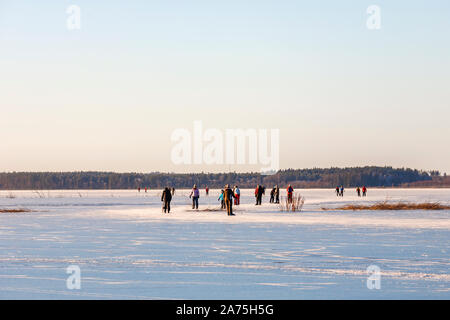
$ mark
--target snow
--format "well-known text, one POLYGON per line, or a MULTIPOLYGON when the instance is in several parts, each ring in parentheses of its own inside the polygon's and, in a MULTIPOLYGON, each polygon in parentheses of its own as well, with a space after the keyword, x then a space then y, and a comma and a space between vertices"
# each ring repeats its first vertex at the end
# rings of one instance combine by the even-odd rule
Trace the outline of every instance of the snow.
MULTIPOLYGON (((0 208, 27 208, 34 211, 22 213, 0 213, 0 299, 300 299, 450 299, 449 249, 450 210, 434 211, 324 211, 320 208, 335 208, 348 203, 372 203, 378 201, 436 201, 450 205, 450 189, 369 189, 367 198, 358 198, 354 190, 347 189, 344 198, 336 197, 332 189, 297 190, 307 199, 303 211, 294 213, 281 212, 277 205, 269 204, 267 194, 261 206, 254 206, 253 190, 242 190, 242 204, 235 208, 236 217, 228 217, 224 211, 192 211, 189 205, 188 190, 177 190, 172 203, 172 213, 161 213, 160 190, 140 191, 131 190, 71 191, 0 191, 0 208), (81 271, 81 290, 69 290, 66 286, 66 267, 77 264, 81 271), (377 265, 381 271, 381 289, 368 290, 366 267, 377 265)), ((202 190, 199 209, 218 209, 218 190, 211 190, 208 198, 202 190)))

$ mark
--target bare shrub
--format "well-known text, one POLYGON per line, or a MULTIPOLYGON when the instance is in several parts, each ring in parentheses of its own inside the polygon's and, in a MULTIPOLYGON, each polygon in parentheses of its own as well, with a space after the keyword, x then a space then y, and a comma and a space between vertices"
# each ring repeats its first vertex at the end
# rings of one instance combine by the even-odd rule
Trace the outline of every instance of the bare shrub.
POLYGON ((293 212, 298 212, 302 210, 305 200, 305 198, 299 194, 294 194, 291 201, 286 197, 282 197, 279 206, 280 211, 293 212))
POLYGON ((46 196, 45 192, 37 190, 32 191, 40 198, 46 198, 46 196))

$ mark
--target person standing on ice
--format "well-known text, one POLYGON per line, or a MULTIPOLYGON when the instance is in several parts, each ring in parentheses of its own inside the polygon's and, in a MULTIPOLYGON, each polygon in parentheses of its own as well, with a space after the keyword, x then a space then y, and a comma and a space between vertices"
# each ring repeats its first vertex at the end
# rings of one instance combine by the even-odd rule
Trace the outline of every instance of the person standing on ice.
POLYGON ((196 185, 196 184, 194 184, 193 188, 189 197, 192 198, 192 209, 198 209, 198 201, 200 194, 199 190, 196 185))
POLYGON ((234 191, 233 189, 235 199, 234 202, 235 205, 240 205, 240 190, 238 186, 235 186, 234 191))
POLYGON ((361 195, 361 190, 359 186, 358 186, 356 190, 357 192, 358 197, 362 196, 361 195))
POLYGON ((343 184, 340 189, 340 196, 343 197, 344 193, 344 189, 343 184))
POLYGON ((232 209, 232 203, 234 196, 235 198, 233 191, 229 186, 228 183, 225 187, 223 195, 224 195, 224 199, 227 210, 228 217, 229 216, 233 216, 236 214, 233 214, 232 209))
POLYGON ((363 186, 362 191, 363 193, 363 197, 365 197, 367 192, 367 190, 366 186, 363 186))
POLYGON ((263 192, 263 187, 258 184, 255 190, 256 204, 257 205, 261 205, 262 201, 262 197, 264 190, 263 192))
POLYGON ((165 188, 162 193, 161 201, 163 202, 163 207, 164 213, 170 213, 170 203, 172 199, 172 196, 171 191, 169 187, 165 187, 165 188))
POLYGON ((278 203, 280 202, 279 198, 280 194, 279 186, 277 184, 275 187, 275 203, 279 204, 278 203))
POLYGON ((336 196, 340 196, 340 188, 338 185, 335 190, 336 194, 336 196))
POLYGON ((274 203, 275 201, 275 195, 276 189, 277 188, 273 187, 270 193, 270 203, 274 203))
POLYGON ((221 201, 221 209, 225 209, 224 191, 222 188, 221 193, 219 196, 218 201, 221 201))
POLYGON ((287 195, 288 203, 292 203, 293 201, 293 194, 294 190, 290 184, 289 185, 287 189, 287 195))
POLYGON ((209 190, 208 186, 206 186, 205 190, 207 197, 209 194, 209 190))

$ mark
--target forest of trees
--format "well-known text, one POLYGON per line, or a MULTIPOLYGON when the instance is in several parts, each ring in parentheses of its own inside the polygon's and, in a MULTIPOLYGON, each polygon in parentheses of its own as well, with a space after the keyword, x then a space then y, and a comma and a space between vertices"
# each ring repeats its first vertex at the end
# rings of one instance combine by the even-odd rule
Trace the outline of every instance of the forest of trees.
POLYGON ((0 173, 0 190, 37 190, 60 189, 133 189, 138 187, 159 188, 166 186, 178 188, 191 188, 194 183, 201 187, 208 185, 211 188, 219 188, 227 184, 238 185, 242 188, 253 188, 257 184, 261 184, 267 187, 278 184, 282 187, 289 183, 298 188, 330 188, 342 185, 349 187, 365 185, 369 187, 387 187, 405 185, 421 181, 428 181, 441 174, 437 171, 428 172, 405 168, 400 168, 368 166, 369 167, 294 169, 280 170, 276 174, 267 176, 256 173, 201 173, 189 174, 167 173, 125 173, 103 172, 18 172, 0 173))

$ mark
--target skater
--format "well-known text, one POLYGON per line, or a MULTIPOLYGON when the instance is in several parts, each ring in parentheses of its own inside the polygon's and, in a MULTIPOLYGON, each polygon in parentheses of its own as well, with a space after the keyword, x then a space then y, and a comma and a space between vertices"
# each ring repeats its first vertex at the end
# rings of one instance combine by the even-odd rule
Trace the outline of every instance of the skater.
POLYGON ((340 196, 340 189, 338 185, 335 190, 336 194, 336 196, 340 196))
POLYGON ((361 190, 359 186, 358 186, 356 190, 357 192, 358 197, 362 196, 361 195, 361 190))
POLYGON ((145 187, 145 193, 147 193, 147 187, 145 187))
POLYGON ((139 186, 138 189, 139 194, 141 189, 139 186))
POLYGON ((164 213, 170 213, 170 204, 172 197, 171 191, 169 187, 165 187, 165 188, 162 193, 161 201, 163 202, 163 209, 164 213))
POLYGON ((192 209, 197 209, 198 211, 198 201, 200 194, 199 190, 196 185, 195 183, 193 187, 193 188, 189 197, 192 198, 192 209))
POLYGON ((264 190, 263 192, 263 187, 258 184, 255 190, 256 204, 257 205, 261 205, 262 201, 262 197, 264 190))
POLYGON ((175 188, 173 187, 172 186, 171 191, 172 197, 175 193, 175 188))
POLYGON ((234 197, 234 195, 233 190, 229 187, 228 183, 225 187, 223 195, 224 195, 223 197, 226 205, 227 211, 228 216, 234 216, 233 212, 232 211, 232 201, 234 197))
POLYGON ((340 189, 340 196, 343 197, 344 193, 344 189, 343 184, 340 189))
POLYGON ((279 204, 280 200, 279 201, 280 190, 279 192, 279 187, 277 184, 275 187, 275 203, 279 204))
POLYGON ((363 186, 362 190, 363 196, 364 198, 366 196, 367 190, 366 186, 363 186))
POLYGON ((274 203, 275 201, 275 195, 276 189, 277 188, 273 187, 270 193, 270 203, 274 203))
POLYGON ((234 197, 235 195, 234 204, 236 205, 240 205, 240 190, 238 186, 235 186, 234 191, 234 197))
POLYGON ((288 203, 292 203, 293 201, 293 192, 294 190, 290 184, 287 189, 287 195, 288 203))
POLYGON ((221 192, 220 197, 219 195, 218 201, 221 201, 221 209, 225 209, 224 191, 222 188, 221 192))
POLYGON ((206 186, 205 190, 207 197, 209 194, 209 190, 208 186, 206 186))

